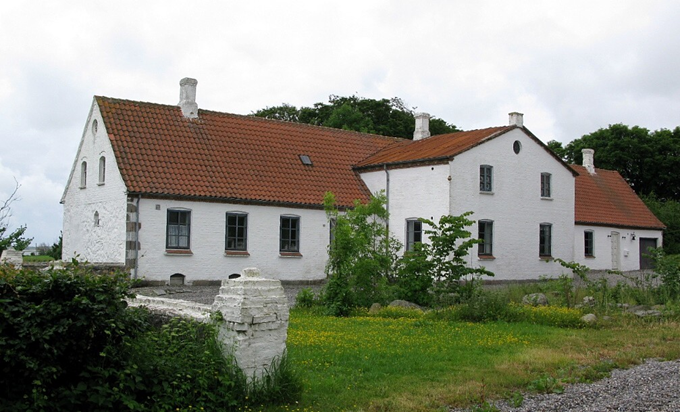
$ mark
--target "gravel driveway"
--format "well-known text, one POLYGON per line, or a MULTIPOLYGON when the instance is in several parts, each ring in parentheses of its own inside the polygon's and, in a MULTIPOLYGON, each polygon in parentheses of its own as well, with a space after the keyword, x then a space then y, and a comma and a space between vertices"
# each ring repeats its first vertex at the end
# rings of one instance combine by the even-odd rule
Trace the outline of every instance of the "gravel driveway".
MULTIPOLYGON (((566 412, 597 412, 614 411, 637 412, 675 412, 680 411, 680 360, 664 362, 649 360, 643 364, 626 370, 613 370, 610 377, 591 384, 577 384, 566 386, 564 394, 535 395, 526 397, 519 408, 514 408, 503 402, 499 402, 495 405, 500 411, 525 412, 559 411, 566 412)), ((461 411, 456 408, 450 412, 461 411)))

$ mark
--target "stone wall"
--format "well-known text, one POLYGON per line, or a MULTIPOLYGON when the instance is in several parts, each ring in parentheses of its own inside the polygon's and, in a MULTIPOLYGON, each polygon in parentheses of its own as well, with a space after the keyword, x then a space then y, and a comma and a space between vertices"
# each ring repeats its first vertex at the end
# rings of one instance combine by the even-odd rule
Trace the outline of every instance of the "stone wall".
POLYGON ((146 306, 152 311, 172 316, 180 316, 204 322, 214 319, 210 314, 219 313, 222 319, 218 321, 218 337, 224 346, 226 356, 234 356, 237 364, 243 371, 248 379, 260 379, 265 375, 271 365, 282 357, 285 352, 289 317, 288 302, 280 281, 262 278, 257 268, 245 268, 238 278, 223 280, 221 288, 212 305, 203 304, 175 299, 141 296, 129 301, 130 306, 146 306))

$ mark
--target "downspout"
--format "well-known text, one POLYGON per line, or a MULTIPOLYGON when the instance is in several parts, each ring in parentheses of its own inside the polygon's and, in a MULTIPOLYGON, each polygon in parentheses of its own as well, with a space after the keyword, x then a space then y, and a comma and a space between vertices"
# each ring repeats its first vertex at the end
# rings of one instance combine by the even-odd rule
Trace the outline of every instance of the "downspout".
MULTIPOLYGON (((385 193, 386 199, 385 206, 387 213, 386 224, 385 222, 386 228, 385 251, 386 255, 390 252, 390 237, 391 239, 390 231, 389 218, 390 220, 389 211, 389 195, 390 177, 388 169, 386 164, 384 164, 384 169, 386 176, 386 180, 385 193)), ((389 279, 390 273, 390 267, 386 268, 386 272, 389 279)))
POLYGON ((137 198, 136 205, 136 211, 135 234, 135 262, 134 275, 134 279, 138 279, 138 274, 139 242, 139 233, 140 215, 140 211, 139 206, 141 198, 141 194, 139 194, 137 198))
POLYGON ((386 199, 386 204, 385 206, 388 213, 386 224, 386 226, 388 234, 388 239, 389 237, 389 205, 390 181, 390 177, 388 169, 386 164, 384 164, 384 169, 386 176, 386 187, 385 191, 386 199))

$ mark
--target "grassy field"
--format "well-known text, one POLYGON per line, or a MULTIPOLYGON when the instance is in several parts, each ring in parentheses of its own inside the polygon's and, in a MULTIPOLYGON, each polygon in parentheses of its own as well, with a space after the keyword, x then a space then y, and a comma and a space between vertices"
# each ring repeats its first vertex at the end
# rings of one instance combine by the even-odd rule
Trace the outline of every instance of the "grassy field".
MULTIPOLYGON (((387 318, 362 316, 345 318, 321 316, 305 310, 292 310, 288 341, 289 356, 304 380, 305 392, 299 404, 264 408, 268 411, 445 411, 447 406, 469 406, 500 398, 520 397, 519 392, 531 389, 545 392, 556 391, 564 384, 601 378, 614 367, 628 367, 648 358, 674 359, 680 357, 680 325, 674 321, 646 321, 620 315, 603 327, 578 329, 561 328, 525 323, 467 323, 439 320, 426 316, 410 318, 387 318)), ((256 406, 245 410, 260 410, 256 406)))

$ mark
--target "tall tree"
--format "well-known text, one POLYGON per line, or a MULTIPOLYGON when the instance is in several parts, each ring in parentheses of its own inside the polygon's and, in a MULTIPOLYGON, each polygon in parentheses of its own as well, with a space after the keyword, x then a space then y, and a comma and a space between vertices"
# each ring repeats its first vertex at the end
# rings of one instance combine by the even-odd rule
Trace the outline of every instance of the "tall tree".
MULTIPOLYGON (((567 144, 564 150, 564 157, 569 162, 579 164, 583 163, 581 149, 590 148, 595 150, 595 163, 597 167, 619 171, 624 178, 639 195, 648 195, 653 193, 661 200, 671 199, 680 200, 680 127, 671 130, 663 129, 653 132, 638 126, 631 127, 621 124, 615 124, 586 135, 567 144)), ((558 146, 555 151, 560 156, 558 146)))
MULTIPOLYGON (((379 100, 364 98, 355 95, 346 97, 330 95, 328 103, 318 102, 311 107, 301 107, 300 109, 285 103, 279 106, 267 107, 251 114, 255 116, 310 124, 395 137, 412 138, 415 127, 414 111, 408 108, 401 99, 397 98, 379 100)), ((459 131, 457 127, 433 116, 430 120, 430 131, 432 135, 448 133, 459 131)))

